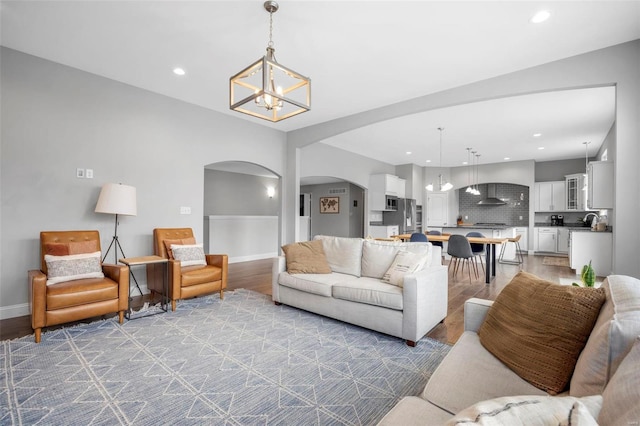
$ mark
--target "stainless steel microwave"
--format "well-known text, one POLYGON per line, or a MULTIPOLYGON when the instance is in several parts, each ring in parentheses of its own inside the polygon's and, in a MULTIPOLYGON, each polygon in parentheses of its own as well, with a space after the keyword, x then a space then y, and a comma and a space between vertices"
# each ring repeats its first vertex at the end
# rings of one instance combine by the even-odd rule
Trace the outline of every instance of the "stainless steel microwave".
POLYGON ((391 210, 396 211, 398 207, 398 197, 394 196, 387 195, 386 198, 386 210, 391 210))

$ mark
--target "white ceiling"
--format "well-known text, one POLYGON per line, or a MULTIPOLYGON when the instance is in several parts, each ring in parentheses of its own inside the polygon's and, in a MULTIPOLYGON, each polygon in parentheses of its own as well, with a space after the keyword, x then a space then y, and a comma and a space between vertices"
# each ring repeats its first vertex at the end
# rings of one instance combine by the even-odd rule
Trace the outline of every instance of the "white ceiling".
MULTIPOLYGON (((274 16, 274 42, 279 62, 312 78, 312 111, 275 124, 228 110, 229 77, 262 56, 268 40, 268 16, 260 1, 1 1, 1 45, 263 125, 289 131, 624 42, 640 38, 640 1, 312 1, 302 0, 280 1, 280 9, 274 16), (552 11, 550 20, 534 26, 528 19, 541 8, 552 11), (188 73, 180 78, 171 72, 178 65, 188 73)), ((584 157, 583 140, 591 141, 589 153, 595 155, 614 117, 613 88, 551 93, 477 103, 390 120, 330 138, 324 142, 392 164, 424 164, 428 158, 437 164, 438 127, 443 126, 443 165, 460 165, 466 158, 466 147, 477 148, 481 163, 527 159, 544 160, 584 157), (531 138, 538 131, 543 137, 531 138)))

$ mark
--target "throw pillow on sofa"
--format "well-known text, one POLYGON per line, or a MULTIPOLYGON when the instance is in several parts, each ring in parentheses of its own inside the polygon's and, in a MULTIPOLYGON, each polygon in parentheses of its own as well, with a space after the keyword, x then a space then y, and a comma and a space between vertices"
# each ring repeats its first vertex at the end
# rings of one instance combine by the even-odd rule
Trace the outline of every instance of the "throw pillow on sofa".
POLYGON ((326 258, 323 247, 323 242, 319 240, 295 243, 283 246, 282 249, 285 254, 287 270, 288 274, 330 274, 332 271, 326 258))
POLYGON ((570 386, 570 394, 577 397, 602 393, 607 383, 615 373, 618 366, 633 345, 636 337, 640 334, 640 280, 629 276, 609 275, 600 287, 605 289, 607 297, 588 341, 577 362, 570 386))
POLYGON ((640 335, 636 340, 630 352, 626 355, 608 384, 603 393, 602 409, 598 418, 599 423, 603 425, 620 426, 625 426, 637 424, 640 419, 640 335))
POLYGON ((496 298, 478 332, 481 344, 497 358, 527 382, 553 395, 564 391, 571 378, 577 360, 588 339, 605 299, 604 289, 563 286, 520 271, 496 298))
POLYGON ((460 412, 447 422, 445 426, 462 425, 506 425, 513 426, 542 425, 597 425, 596 419, 602 406, 602 396, 598 395, 583 398, 524 395, 518 396, 502 397, 476 403, 460 412))
POLYGON ((383 276, 381 281, 401 287, 403 287, 404 277, 405 275, 414 273, 422 268, 427 263, 427 256, 423 254, 412 253, 407 251, 402 250, 397 253, 391 265, 383 276))

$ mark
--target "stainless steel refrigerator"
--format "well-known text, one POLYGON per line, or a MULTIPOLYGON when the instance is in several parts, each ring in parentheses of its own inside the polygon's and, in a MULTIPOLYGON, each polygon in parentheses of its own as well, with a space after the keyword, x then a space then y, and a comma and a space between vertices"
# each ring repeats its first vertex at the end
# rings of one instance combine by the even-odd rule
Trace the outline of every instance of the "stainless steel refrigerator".
POLYGON ((398 199, 398 206, 396 211, 383 211, 383 225, 387 226, 392 225, 399 225, 399 234, 406 234, 415 232, 416 228, 416 199, 398 199))

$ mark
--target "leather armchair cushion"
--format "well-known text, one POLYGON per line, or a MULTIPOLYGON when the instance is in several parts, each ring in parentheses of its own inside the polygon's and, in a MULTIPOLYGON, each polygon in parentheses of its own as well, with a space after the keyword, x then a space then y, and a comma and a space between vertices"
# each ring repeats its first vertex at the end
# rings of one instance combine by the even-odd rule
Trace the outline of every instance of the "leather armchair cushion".
POLYGON ((46 293, 46 304, 47 310, 53 310, 77 306, 114 299, 118 299, 118 283, 108 278, 90 278, 63 282, 47 286, 46 293))
POLYGON ((218 281, 222 279, 222 269, 218 267, 210 265, 204 266, 189 266, 181 268, 182 283, 182 287, 185 287, 210 282, 218 281))
POLYGON ((42 246, 44 250, 43 255, 63 256, 69 255, 91 253, 101 251, 97 240, 89 240, 87 241, 83 241, 63 243, 46 243, 42 246))

